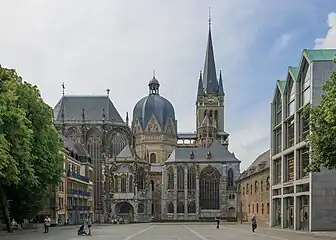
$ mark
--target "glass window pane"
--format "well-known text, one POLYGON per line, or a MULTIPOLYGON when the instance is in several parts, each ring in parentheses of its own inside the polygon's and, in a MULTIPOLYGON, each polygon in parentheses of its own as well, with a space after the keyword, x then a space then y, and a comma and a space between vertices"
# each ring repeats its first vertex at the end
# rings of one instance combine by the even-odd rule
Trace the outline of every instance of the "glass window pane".
POLYGON ((288 116, 292 116, 290 115, 294 114, 295 110, 295 106, 294 101, 293 101, 289 103, 288 110, 288 116))
POLYGON ((310 87, 308 88, 304 91, 302 95, 303 101, 302 100, 303 104, 304 105, 310 102, 310 87))

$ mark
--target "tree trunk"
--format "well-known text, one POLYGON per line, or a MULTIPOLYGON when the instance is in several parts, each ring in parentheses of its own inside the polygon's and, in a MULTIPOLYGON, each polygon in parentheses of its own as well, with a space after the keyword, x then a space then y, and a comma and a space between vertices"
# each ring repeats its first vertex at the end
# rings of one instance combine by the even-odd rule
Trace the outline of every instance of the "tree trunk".
POLYGON ((10 221, 8 207, 8 203, 3 189, 1 185, 0 186, 0 204, 4 219, 4 220, 6 224, 6 228, 7 232, 13 232, 13 230, 10 221))

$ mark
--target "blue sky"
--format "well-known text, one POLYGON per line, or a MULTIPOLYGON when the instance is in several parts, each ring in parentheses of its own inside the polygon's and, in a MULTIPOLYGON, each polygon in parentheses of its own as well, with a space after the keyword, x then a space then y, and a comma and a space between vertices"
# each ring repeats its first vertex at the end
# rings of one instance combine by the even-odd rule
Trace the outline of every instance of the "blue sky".
POLYGON ((128 111, 132 117, 132 110, 137 101, 148 93, 148 82, 151 78, 154 68, 161 85, 160 93, 173 103, 178 121, 179 131, 188 132, 194 131, 195 123, 195 100, 199 71, 203 69, 208 25, 208 7, 212 6, 212 28, 217 69, 223 71, 224 86, 226 94, 226 131, 230 133, 230 148, 242 162, 242 169, 246 168, 260 153, 269 147, 269 112, 276 79, 284 79, 288 65, 297 65, 303 48, 314 48, 316 38, 326 38, 319 47, 336 47, 335 28, 328 33, 329 27, 327 21, 329 13, 336 11, 334 0, 318 1, 314 0, 280 1, 258 0, 213 0, 205 1, 183 0, 160 1, 150 0, 136 1, 114 0, 102 0, 95 2, 89 0, 57 1, 31 0, 3 0, 0 21, 7 23, 0 28, 0 64, 6 67, 15 68, 24 79, 39 86, 46 102, 54 106, 61 96, 61 84, 65 82, 67 94, 104 95, 106 87, 111 89, 111 98, 121 115, 125 116, 128 111))

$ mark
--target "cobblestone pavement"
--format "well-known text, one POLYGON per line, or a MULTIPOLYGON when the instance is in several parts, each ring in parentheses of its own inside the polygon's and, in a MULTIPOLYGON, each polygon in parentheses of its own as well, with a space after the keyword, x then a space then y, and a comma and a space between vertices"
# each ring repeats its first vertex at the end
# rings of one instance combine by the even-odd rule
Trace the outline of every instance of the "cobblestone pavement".
POLYGON ((186 224, 182 223, 170 224, 161 223, 157 224, 149 224, 109 225, 93 226, 92 231, 93 236, 77 236, 77 227, 57 228, 52 228, 48 234, 44 234, 41 229, 33 231, 23 230, 13 234, 0 235, 1 240, 68 240, 86 239, 97 240, 152 240, 211 240, 244 240, 242 239, 256 240, 329 240, 336 239, 336 234, 326 233, 306 233, 264 228, 258 228, 256 232, 252 233, 249 225, 231 224, 222 224, 220 229, 216 229, 214 224, 204 223, 192 223, 186 224))

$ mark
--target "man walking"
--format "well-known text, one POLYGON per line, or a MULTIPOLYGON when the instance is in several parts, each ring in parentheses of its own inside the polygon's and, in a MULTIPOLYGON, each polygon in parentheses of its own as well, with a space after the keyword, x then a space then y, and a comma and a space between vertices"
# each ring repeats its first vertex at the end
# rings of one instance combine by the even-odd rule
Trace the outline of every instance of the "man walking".
POLYGON ((255 232, 256 227, 257 229, 257 223, 256 216, 254 213, 251 221, 252 225, 252 232, 255 232))
POLYGON ((51 220, 47 215, 45 219, 44 218, 44 222, 45 232, 43 233, 48 233, 49 232, 49 228, 51 223, 51 220))

